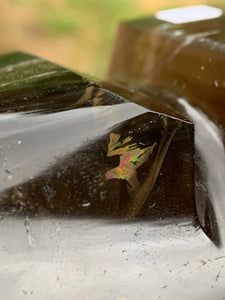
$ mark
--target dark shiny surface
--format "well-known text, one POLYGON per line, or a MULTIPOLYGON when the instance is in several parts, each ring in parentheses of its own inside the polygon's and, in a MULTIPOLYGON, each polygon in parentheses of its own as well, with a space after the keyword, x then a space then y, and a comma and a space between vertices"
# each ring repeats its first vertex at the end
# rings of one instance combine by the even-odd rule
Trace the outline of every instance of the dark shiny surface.
POLYGON ((108 79, 132 86, 140 89, 148 87, 149 82, 160 85, 189 98, 193 104, 199 107, 214 120, 225 128, 225 103, 224 99, 225 89, 225 65, 224 61, 225 53, 225 36, 224 32, 225 24, 225 17, 223 13, 221 17, 211 20, 191 22, 184 24, 175 24, 161 21, 152 16, 137 20, 121 23, 118 29, 114 50, 108 74, 108 79))
MULTIPOLYGON (((171 109, 158 105, 155 111, 140 106, 72 72, 44 60, 23 54, 19 53, 0 57, 2 80, 0 91, 1 162, 3 167, 0 172, 1 209, 5 210, 15 207, 24 212, 40 213, 43 209, 52 212, 66 214, 124 216, 129 219, 138 216, 156 218, 191 215, 195 216, 194 195, 194 170, 193 125, 183 117, 179 118, 175 111, 172 116, 164 114, 171 109)), ((140 99, 145 97, 140 95, 140 99)))
POLYGON ((163 103, 191 120, 196 128, 201 128, 200 132, 196 133, 195 140, 196 154, 195 158, 196 170, 195 194, 198 217, 203 228, 211 238, 219 237, 217 220, 215 212, 215 202, 224 203, 224 190, 220 181, 225 175, 224 171, 220 172, 213 168, 213 152, 215 156, 215 165, 225 166, 224 156, 225 124, 225 103, 224 99, 225 91, 224 87, 225 77, 224 67, 225 49, 224 38, 225 18, 223 14, 221 17, 209 20, 192 22, 184 24, 175 24, 162 21, 153 16, 120 24, 118 30, 111 62, 108 73, 108 80, 145 92, 151 98, 155 98, 158 102, 163 103), (179 99, 186 97, 187 105, 192 104, 191 113, 187 113, 179 99), (204 147, 198 147, 203 144, 214 144, 214 150, 205 154, 204 147), (210 192, 210 182, 217 186, 215 193, 210 192), (215 181, 208 175, 215 172, 215 181))
MULTIPOLYGON (((23 300, 28 299, 116 299, 130 300, 145 299, 222 300, 225 294, 224 282, 225 278, 224 268, 225 258, 224 249, 216 247, 200 228, 193 225, 195 213, 193 191, 193 125, 175 109, 155 100, 164 98, 154 95, 150 97, 143 94, 129 91, 103 83, 104 95, 101 88, 73 73, 64 70, 54 65, 50 65, 57 73, 48 73, 49 63, 43 63, 48 67, 38 74, 32 75, 38 69, 38 65, 42 60, 37 61, 37 66, 32 67, 33 57, 23 56, 16 54, 1 60, 7 76, 11 76, 9 85, 5 79, 0 95, 9 95, 1 100, 0 128, 1 196, 7 195, 1 198, 0 227, 0 290, 2 298, 23 300), (148 214, 146 219, 129 222, 117 218, 111 219, 103 217, 109 213, 104 207, 109 207, 110 213, 126 200, 132 200, 128 194, 129 186, 126 179, 105 179, 104 172, 110 172, 120 165, 123 147, 135 145, 135 152, 151 146, 158 142, 145 165, 137 166, 138 180, 148 178, 143 169, 153 166, 157 156, 162 159, 169 146, 153 189, 156 201, 152 203, 152 197, 146 200, 147 209, 143 206, 143 212, 148 214), (104 177, 103 184, 117 197, 101 203, 95 200, 102 187, 98 185, 104 177), (92 194, 93 211, 84 197, 72 202, 71 191, 76 196, 80 189, 86 195, 92 194), (20 59, 22 70, 16 71, 15 59, 20 59), (35 215, 26 212, 37 204, 35 215), (147 108, 128 102, 127 99, 140 103, 147 108), (176 178, 183 188, 177 192, 176 178), (120 145, 112 147, 117 140, 121 133, 120 145), (74 216, 78 211, 87 215, 82 217, 74 216), (71 208, 75 210, 71 216, 64 216, 67 212, 71 213, 71 208), (16 208, 21 209, 27 213, 18 214, 16 208), (48 212, 58 211, 58 217, 48 212), (26 78, 28 73, 36 78, 26 78), (191 191, 187 198, 184 192, 191 191), (53 193, 51 188, 55 189, 57 196, 53 193), (157 196, 157 188, 161 191, 157 196), (51 206, 53 198, 55 206, 51 206)), ((182 104, 187 116, 194 118, 187 105, 182 104)))

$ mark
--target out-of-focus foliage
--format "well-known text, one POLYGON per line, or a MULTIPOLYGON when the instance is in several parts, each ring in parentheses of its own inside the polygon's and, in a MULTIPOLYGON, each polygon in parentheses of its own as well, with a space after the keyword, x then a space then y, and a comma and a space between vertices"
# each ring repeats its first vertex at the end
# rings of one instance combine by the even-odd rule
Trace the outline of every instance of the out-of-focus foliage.
POLYGON ((84 1, 80 0, 66 0, 61 7, 54 5, 49 5, 50 12, 44 14, 42 17, 43 24, 48 32, 57 35, 65 34, 69 34, 74 31, 78 32, 83 30, 90 26, 95 28, 102 36, 102 38, 106 38, 111 35, 113 29, 115 24, 119 18, 129 18, 136 13, 134 2, 126 0, 109 0, 105 1, 93 0, 84 1))
POLYGON ((114 37, 118 23, 122 20, 137 18, 143 15, 147 15, 158 9, 164 9, 172 7, 203 3, 206 1, 196 0, 159 0, 155 1, 145 0, 10 0, 6 1, 0 0, 0 16, 1 20, 0 35, 1 39, 0 44, 0 53, 17 50, 23 50, 46 58, 57 62, 74 69, 93 74, 102 77, 107 66, 110 55, 114 37))

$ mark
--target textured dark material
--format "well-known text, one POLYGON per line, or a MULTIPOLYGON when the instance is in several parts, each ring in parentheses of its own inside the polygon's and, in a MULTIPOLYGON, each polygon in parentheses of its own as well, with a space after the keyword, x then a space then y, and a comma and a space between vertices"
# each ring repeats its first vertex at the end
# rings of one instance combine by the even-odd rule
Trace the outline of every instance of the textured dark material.
POLYGON ((3 210, 16 207, 23 211, 37 212, 47 210, 55 213, 89 215, 112 215, 133 218, 137 216, 154 217, 169 217, 177 215, 195 214, 194 199, 194 132, 192 123, 169 108, 140 93, 133 93, 105 83, 100 85, 66 69, 36 57, 20 53, 0 56, 0 71, 1 75, 0 90, 0 159, 2 167, 0 171, 0 205, 3 210), (149 106, 146 108, 129 101, 130 100, 149 106))

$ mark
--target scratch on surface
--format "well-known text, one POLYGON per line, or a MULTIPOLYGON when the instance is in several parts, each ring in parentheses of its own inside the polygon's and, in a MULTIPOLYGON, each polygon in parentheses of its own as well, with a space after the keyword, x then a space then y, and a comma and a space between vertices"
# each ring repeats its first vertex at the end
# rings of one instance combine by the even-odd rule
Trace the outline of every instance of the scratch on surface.
POLYGON ((207 264, 208 263, 204 260, 200 260, 201 264, 199 267, 200 268, 201 268, 207 264))
POLYGON ((9 64, 6 66, 0 68, 0 72, 7 70, 5 71, 11 71, 16 67, 25 66, 38 63, 42 61, 44 61, 40 58, 34 58, 27 60, 15 63, 16 64, 9 64))
POLYGON ((166 285, 162 287, 162 290, 168 287, 167 285, 166 285))
POLYGON ((217 257, 213 260, 217 260, 225 258, 225 256, 220 256, 218 257, 217 257))
POLYGON ((201 38, 202 38, 217 34, 219 33, 219 30, 210 30, 212 31, 198 33, 186 35, 185 38, 184 42, 179 45, 174 51, 171 56, 168 57, 168 61, 170 61, 174 59, 179 53, 182 49, 188 46, 193 43, 196 39, 201 38))
POLYGON ((28 240, 29 245, 30 247, 34 247, 34 240, 30 233, 30 225, 28 216, 26 216, 24 223, 25 229, 26 227, 26 232, 28 240))
POLYGON ((220 277, 221 271, 219 271, 216 277, 215 281, 218 281, 219 277, 220 277))
POLYGON ((25 78, 26 79, 21 79, 7 82, 0 84, 0 87, 3 87, 8 85, 20 83, 26 81, 26 82, 31 79, 37 78, 44 77, 57 73, 59 71, 54 71, 56 70, 52 71, 51 71, 43 73, 30 76, 25 78))

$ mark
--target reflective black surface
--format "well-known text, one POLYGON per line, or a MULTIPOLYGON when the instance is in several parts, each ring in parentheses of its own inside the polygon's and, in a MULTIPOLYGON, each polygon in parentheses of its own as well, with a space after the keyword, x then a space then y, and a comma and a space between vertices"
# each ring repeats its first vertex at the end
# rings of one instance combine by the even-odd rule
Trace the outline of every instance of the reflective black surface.
MULTIPOLYGON (((194 138, 193 125, 175 112, 171 115, 164 112, 171 112, 169 108, 158 105, 156 111, 138 105, 119 95, 125 95, 118 89, 118 95, 105 83, 103 87, 72 72, 42 59, 19 53, 4 55, 0 58, 2 79, 0 87, 0 122, 1 134, 0 138, 2 167, 0 174, 1 209, 6 210, 15 207, 20 210, 37 214, 45 210, 51 212, 65 214, 119 216, 131 219, 137 216, 156 218, 191 215, 195 216, 194 195, 194 138)), ((134 93, 130 98, 146 99, 143 95, 134 93)))
MULTIPOLYGON (((1 105, 0 124, 0 185, 1 200, 0 225, 0 291, 4 299, 87 299, 179 299, 213 299, 221 300, 225 294, 224 283, 225 276, 224 269, 225 256, 224 249, 216 247, 200 228, 192 225, 195 216, 194 197, 194 141, 193 124, 177 112, 185 112, 195 125, 195 134, 204 132, 209 124, 208 134, 214 128, 207 116, 194 114, 187 102, 178 102, 179 109, 167 103, 162 104, 164 98, 168 99, 168 94, 155 93, 150 96, 130 91, 104 83, 100 85, 48 62, 22 54, 11 54, 0 58, 3 84, 0 88, 1 105), (141 204, 138 215, 148 217, 127 222, 117 216, 133 217, 141 204), (197 128, 195 119, 201 116, 203 120, 197 128), (151 186, 146 200, 146 185, 151 186), (151 170, 157 175, 155 183, 151 170), (113 219, 104 217, 108 215, 115 215, 113 219), (127 100, 139 103, 145 107, 132 103, 127 100), (39 63, 43 66, 40 72, 39 63)), ((211 154, 218 150, 220 138, 215 129, 214 148, 205 147, 205 133, 199 148, 209 148, 211 154)), ((220 161, 212 171, 221 172, 220 161)), ((223 159, 223 148, 215 154, 223 159)), ((218 181, 214 181, 213 185, 217 192, 218 181)))
MULTIPOLYGON (((196 167, 195 186, 195 195, 198 218, 203 228, 210 237, 218 243, 219 239, 218 222, 215 211, 216 205, 224 206, 225 200, 225 191, 221 180, 224 181, 225 175, 224 143, 225 137, 224 133, 225 127, 225 104, 224 97, 225 93, 224 84, 225 79, 224 64, 225 53, 224 34, 225 19, 224 14, 215 19, 178 24, 171 23, 160 20, 153 15, 142 19, 120 23, 118 30, 108 74, 108 80, 145 92, 150 98, 154 98, 189 118, 195 125, 195 146, 196 150, 195 163, 196 167)), ((225 214, 224 209, 219 208, 219 213, 225 214)))
POLYGON ((225 128, 225 104, 224 100, 225 88, 225 74, 224 70, 225 66, 224 62, 225 52, 225 17, 223 13, 220 17, 213 19, 186 23, 175 24, 160 20, 153 16, 127 22, 123 22, 119 25, 113 53, 108 73, 108 79, 140 89, 148 89, 149 83, 157 84, 181 95, 188 97, 193 104, 199 107, 214 120, 225 128))

